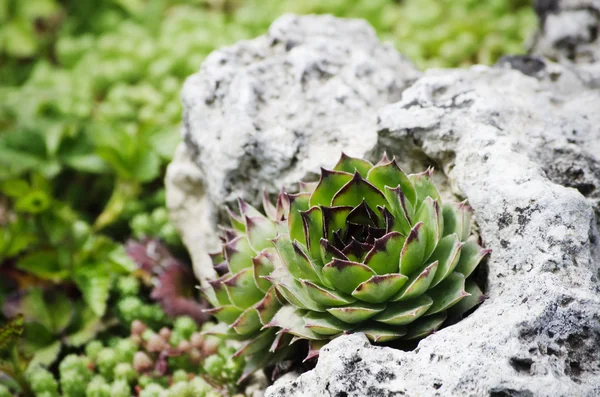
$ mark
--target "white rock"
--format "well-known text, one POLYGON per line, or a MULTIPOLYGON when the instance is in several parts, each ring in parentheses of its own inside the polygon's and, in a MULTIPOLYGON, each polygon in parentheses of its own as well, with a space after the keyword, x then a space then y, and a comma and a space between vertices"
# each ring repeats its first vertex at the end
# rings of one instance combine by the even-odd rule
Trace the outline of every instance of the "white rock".
POLYGON ((264 186, 273 192, 335 161, 341 149, 376 160, 384 150, 401 158, 407 172, 419 171, 432 164, 445 195, 470 199, 484 244, 494 252, 481 268, 488 299, 467 318, 422 340, 412 352, 371 346, 362 335, 341 336, 325 347, 316 368, 293 380, 283 380, 266 390, 267 397, 320 396, 383 396, 600 397, 600 239, 598 235, 600 188, 600 75, 598 67, 560 66, 532 57, 507 57, 498 67, 429 71, 400 95, 416 74, 393 50, 379 45, 370 29, 358 21, 345 22, 328 17, 285 17, 276 22, 267 36, 214 53, 186 85, 183 96, 185 107, 184 143, 167 177, 169 206, 202 276, 209 272, 204 258, 219 207, 239 194, 253 201, 264 186))
POLYGON ((494 250, 487 264, 487 301, 467 318, 421 341, 416 350, 408 352, 371 346, 359 336, 346 336, 330 342, 315 368, 293 382, 277 383, 266 391, 267 397, 318 396, 589 396, 600 396, 600 296, 599 291, 600 247, 597 228, 600 179, 600 93, 572 80, 572 72, 557 65, 542 64, 535 79, 508 67, 517 60, 505 59, 502 67, 430 71, 404 92, 402 101, 383 108, 379 113, 379 140, 374 155, 384 150, 407 159, 408 167, 434 165, 459 197, 467 197, 474 210, 484 244, 494 250), (547 78, 548 70, 552 70, 556 83, 547 78), (564 78, 572 82, 569 88, 560 81, 564 78))
POLYGON ((353 156, 362 156, 376 144, 376 108, 399 100, 403 89, 420 74, 391 47, 380 43, 371 27, 362 20, 342 20, 327 16, 298 17, 287 14, 274 22, 267 35, 214 52, 204 62, 200 72, 190 77, 184 87, 182 95, 184 110, 183 143, 178 151, 167 175, 167 201, 172 217, 193 257, 197 273, 201 277, 212 274, 206 252, 217 247, 214 228, 224 204, 231 204, 239 196, 256 203, 264 188, 273 193, 307 176, 314 176, 321 166, 332 166, 342 150, 353 156))

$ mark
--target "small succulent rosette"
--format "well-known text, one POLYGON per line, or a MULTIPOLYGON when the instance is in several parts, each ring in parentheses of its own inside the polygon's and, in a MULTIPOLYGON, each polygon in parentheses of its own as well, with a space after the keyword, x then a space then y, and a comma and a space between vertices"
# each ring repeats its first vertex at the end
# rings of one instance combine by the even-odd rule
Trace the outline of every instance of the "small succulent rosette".
POLYGON ((390 160, 385 156, 376 166, 365 160, 343 155, 332 171, 323 169, 317 183, 302 183, 298 194, 280 194, 274 206, 265 196, 264 205, 266 216, 240 199, 241 218, 230 212, 232 228, 224 230, 223 251, 213 256, 215 267, 221 276, 203 290, 214 307, 211 312, 222 322, 213 333, 245 341, 238 354, 266 357, 265 350, 275 353, 299 339, 310 341, 309 357, 315 356, 322 345, 343 333, 362 332, 373 342, 385 342, 397 339, 420 339, 439 329, 449 317, 458 318, 482 301, 483 293, 470 276, 485 255, 490 252, 479 245, 478 238, 471 230, 472 210, 466 203, 442 202, 430 169, 422 173, 406 175, 394 159, 390 160))

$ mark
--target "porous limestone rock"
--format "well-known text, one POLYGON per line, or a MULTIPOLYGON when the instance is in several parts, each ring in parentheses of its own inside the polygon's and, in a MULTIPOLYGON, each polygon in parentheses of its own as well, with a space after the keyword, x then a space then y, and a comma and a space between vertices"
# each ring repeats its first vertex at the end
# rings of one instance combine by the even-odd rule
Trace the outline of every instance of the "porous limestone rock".
POLYGON ((600 396, 600 238, 597 231, 600 217, 600 74, 597 67, 563 66, 535 57, 507 57, 495 67, 474 66, 468 69, 429 71, 410 84, 418 75, 390 48, 380 46, 364 23, 331 18, 286 16, 274 24, 268 35, 212 54, 201 71, 187 82, 183 95, 185 110, 184 143, 169 170, 167 182, 169 206, 202 275, 209 271, 204 260, 219 206, 240 194, 256 204, 258 192, 264 187, 274 191, 335 162, 341 150, 375 160, 384 152, 398 156, 407 172, 419 171, 432 164, 444 194, 469 199, 484 246, 494 251, 478 271, 489 298, 467 318, 422 340, 412 352, 370 345, 362 335, 343 336, 326 345, 315 368, 293 380, 282 380, 266 390, 267 397, 431 396, 536 397, 600 396))
POLYGON ((553 59, 562 61, 569 60, 578 63, 591 63, 600 61, 600 0, 535 0, 535 7, 540 23, 540 28, 534 40, 533 52, 553 59))
POLYGON ((201 277, 210 273, 211 267, 206 265, 206 250, 216 248, 215 226, 224 204, 232 204, 238 196, 256 202, 263 190, 275 193, 284 185, 318 173, 320 166, 330 166, 342 149, 355 156, 363 156, 376 142, 376 110, 383 105, 399 100, 403 89, 418 77, 416 69, 390 46, 381 44, 370 26, 362 20, 342 20, 329 16, 300 16, 286 15, 275 21, 266 35, 214 52, 205 60, 200 71, 188 79, 183 90, 183 142, 169 168, 166 180, 168 196, 167 200, 173 221, 180 231, 195 263, 197 272, 201 277))
POLYGON ((409 172, 433 165, 456 197, 468 199, 473 208, 483 243, 494 251, 481 269, 488 299, 467 318, 426 338, 412 351, 402 351, 384 347, 372 347, 363 337, 355 335, 341 337, 327 345, 315 369, 290 382, 277 383, 266 391, 267 397, 314 396, 414 396, 567 397, 600 395, 600 242, 598 234, 600 191, 600 91, 593 89, 575 70, 532 57, 508 57, 495 67, 476 66, 469 69, 430 71, 404 92, 400 102, 383 107, 379 112, 378 141, 371 153, 374 160, 382 151, 402 157, 409 172))

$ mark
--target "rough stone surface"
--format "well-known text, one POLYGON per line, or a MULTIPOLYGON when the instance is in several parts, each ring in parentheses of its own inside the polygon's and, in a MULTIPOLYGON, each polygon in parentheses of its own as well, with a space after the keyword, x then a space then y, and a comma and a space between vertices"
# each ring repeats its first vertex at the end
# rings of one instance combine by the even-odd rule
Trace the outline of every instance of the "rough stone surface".
POLYGON ((495 68, 478 66, 465 70, 430 71, 406 90, 400 102, 382 108, 379 114, 378 142, 371 153, 375 156, 384 150, 401 156, 409 167, 434 165, 457 197, 467 197, 473 208, 484 244, 494 250, 487 263, 487 301, 466 319, 421 341, 416 350, 407 352, 371 346, 357 336, 343 337, 329 344, 315 369, 301 376, 293 383, 277 384, 266 391, 268 396, 491 396, 600 396, 600 245, 598 237, 598 212, 600 195, 600 91, 594 90, 572 70, 543 60, 520 57, 506 59, 495 68), (524 64, 535 64, 533 70, 518 71, 524 64))
MULTIPOLYGON (((389 95, 378 89, 364 110, 358 105, 342 117, 331 114, 331 95, 315 96, 312 102, 301 96, 295 119, 305 119, 291 128, 286 123, 285 111, 298 103, 290 98, 285 107, 277 95, 264 96, 257 112, 238 109, 248 90, 227 88, 211 109, 205 104, 186 103, 186 145, 179 154, 188 161, 176 161, 169 170, 169 199, 175 218, 214 213, 214 207, 241 192, 252 201, 263 182, 273 189, 288 186, 290 182, 335 161, 341 149, 376 160, 383 151, 400 157, 407 172, 416 172, 431 164, 445 194, 470 200, 483 242, 494 251, 480 269, 488 299, 467 318, 422 340, 413 352, 371 346, 362 335, 343 336, 326 345, 315 369, 293 380, 282 380, 266 390, 269 397, 316 396, 377 396, 592 397, 600 395, 600 242, 598 231, 600 211, 600 73, 595 64, 561 66, 536 57, 507 57, 495 67, 428 71, 401 93, 403 77, 414 72, 404 68, 390 79, 398 93, 389 95), (271 158, 274 143, 260 140, 275 135, 275 142, 296 142, 292 152, 279 151, 271 158), (218 134, 232 134, 238 141, 253 142, 250 148, 228 140, 217 141, 218 134), (231 165, 210 163, 227 155, 233 156, 231 165), (351 128, 354 122, 370 126, 374 119, 377 125, 364 129, 351 128), (327 110, 323 119, 315 113, 320 107, 327 110), (243 182, 246 170, 254 181, 243 182), (234 134, 229 130, 239 124, 241 128, 234 134), (196 105, 205 110, 192 112, 196 105), (247 127, 256 123, 262 128, 247 127)), ((286 17, 278 22, 272 31, 283 37, 282 26, 290 29, 289 36, 302 43, 297 27, 315 23, 316 19, 286 17)), ((210 97, 212 85, 202 80, 202 72, 187 84, 184 99, 210 97)), ((210 218, 184 220, 184 239, 193 250, 201 233, 192 227, 210 227, 210 218)), ((284 49, 262 58, 240 50, 240 58, 259 58, 264 66, 292 56, 284 49)), ((353 51, 366 52, 354 37, 340 37, 338 46, 350 49, 346 59, 354 59, 353 51)), ((279 93, 298 88, 297 79, 277 80, 279 93)), ((312 82, 311 93, 339 78, 337 73, 312 82)), ((239 76, 251 74, 243 63, 224 74, 239 76)), ((328 25, 352 31, 356 25, 328 19, 328 25)), ((266 39, 240 44, 253 48, 266 39)), ((210 58, 209 65, 217 61, 227 50, 210 58)), ((403 61, 386 50, 402 66, 403 61)))
MULTIPOLYGON (((199 72, 188 79, 181 94, 184 107, 183 137, 185 142, 179 150, 167 176, 168 202, 174 222, 181 231, 196 263, 204 263, 206 247, 214 247, 218 240, 204 235, 205 225, 215 225, 224 203, 231 204, 239 195, 254 202, 264 189, 274 193, 283 185, 317 173, 319 165, 330 166, 341 150, 347 150, 349 155, 362 156, 376 143, 376 108, 399 100, 403 89, 420 74, 391 47, 380 43, 373 30, 366 22, 358 20, 341 20, 328 16, 297 17, 287 14, 274 22, 267 35, 214 52, 207 58, 199 72)), ((198 266, 201 274, 208 267, 198 266)))
POLYGON ((533 52, 560 61, 568 60, 580 63, 590 63, 600 61, 600 40, 599 36, 600 26, 600 0, 536 0, 535 7, 539 17, 541 28, 534 40, 533 52))

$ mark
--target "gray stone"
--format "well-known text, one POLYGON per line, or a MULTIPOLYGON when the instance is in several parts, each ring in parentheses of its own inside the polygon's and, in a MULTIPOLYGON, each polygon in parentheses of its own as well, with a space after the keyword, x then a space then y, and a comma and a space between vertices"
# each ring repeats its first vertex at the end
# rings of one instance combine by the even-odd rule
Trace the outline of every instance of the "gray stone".
POLYGON ((449 194, 468 199, 473 208, 483 243, 494 251, 485 265, 487 300, 467 318, 426 338, 411 352, 371 346, 358 335, 341 337, 327 345, 315 369, 302 375, 296 381, 277 383, 266 391, 268 397, 299 396, 583 396, 600 396, 600 245, 598 233, 600 190, 600 92, 591 88, 576 70, 540 60, 533 77, 513 69, 517 59, 507 59, 496 67, 475 66, 469 69, 430 71, 404 92, 402 100, 382 108, 379 113, 378 142, 370 153, 375 160, 384 150, 403 159, 407 171, 418 171, 431 164, 437 169, 438 177, 449 194))
POLYGON ((232 204, 238 195, 255 203, 264 189, 272 193, 302 178, 316 174, 321 166, 332 166, 341 149, 354 156, 363 156, 376 142, 376 109, 400 99, 402 90, 419 76, 418 72, 390 46, 381 44, 370 26, 362 20, 342 20, 327 16, 298 17, 287 14, 274 22, 267 35, 214 52, 205 60, 200 71, 187 80, 181 95, 184 107, 183 142, 169 169, 167 177, 168 204, 174 221, 191 253, 199 276, 210 275, 212 269, 206 265, 206 251, 216 246, 214 227, 225 204, 232 204))
POLYGON ((598 65, 558 65, 536 57, 507 57, 495 67, 474 66, 468 69, 430 71, 420 76, 390 48, 381 46, 365 23, 340 21, 329 17, 285 17, 276 22, 267 36, 214 53, 186 85, 183 96, 185 108, 184 143, 169 170, 167 184, 169 205, 201 277, 210 272, 205 258, 219 207, 239 194, 254 202, 263 186, 273 192, 336 162, 341 150, 375 160, 385 151, 400 158, 406 172, 417 172, 434 165, 443 196, 470 200, 484 246, 494 251, 481 269, 488 299, 468 317, 420 341, 416 349, 408 351, 370 345, 362 335, 342 336, 324 347, 316 368, 290 381, 289 376, 267 389, 266 396, 394 396, 589 397, 600 396, 600 237, 598 233, 600 214, 600 75, 598 65))
POLYGON ((596 0, 536 0, 535 6, 540 22, 540 29, 534 40, 533 53, 545 56, 558 61, 572 61, 578 63, 591 63, 600 61, 600 40, 599 36, 600 26, 600 1, 596 0))

